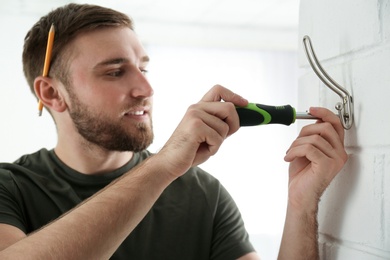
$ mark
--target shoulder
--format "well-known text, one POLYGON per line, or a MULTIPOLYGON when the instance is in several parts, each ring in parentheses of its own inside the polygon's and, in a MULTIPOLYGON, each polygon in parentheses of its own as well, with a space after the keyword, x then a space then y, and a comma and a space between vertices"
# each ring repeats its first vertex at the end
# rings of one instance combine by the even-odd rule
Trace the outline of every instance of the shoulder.
POLYGON ((0 193, 5 190, 11 191, 15 190, 16 186, 16 184, 14 178, 13 173, 9 168, 7 164, 0 164, 0 193))
POLYGON ((50 150, 43 149, 31 154, 27 154, 22 156, 14 162, 10 163, 0 163, 0 177, 2 182, 7 181, 14 181, 18 179, 30 178, 34 178, 38 172, 43 172, 39 169, 46 168, 46 166, 50 160, 50 150))
POLYGON ((169 194, 182 200, 189 200, 199 206, 203 204, 203 205, 208 207, 214 212, 216 208, 222 203, 232 200, 231 196, 217 178, 212 175, 201 168, 197 167, 193 167, 188 170, 185 174, 177 179, 166 189, 165 194, 169 194))
POLYGON ((22 156, 13 162, 11 163, 0 163, 0 169, 12 169, 22 167, 30 167, 38 162, 47 161, 52 156, 50 155, 54 152, 43 148, 44 149, 42 149, 30 154, 26 154, 22 156))
POLYGON ((195 186, 205 190, 205 191, 209 189, 215 189, 222 186, 219 180, 212 175, 206 171, 199 167, 192 167, 182 176, 175 181, 176 182, 181 183, 179 182, 184 183, 193 187, 195 186))
POLYGON ((14 164, 22 166, 29 166, 34 163, 39 162, 51 160, 51 158, 53 155, 54 151, 52 150, 48 150, 44 148, 41 149, 33 153, 24 155, 22 156, 14 162, 14 164))

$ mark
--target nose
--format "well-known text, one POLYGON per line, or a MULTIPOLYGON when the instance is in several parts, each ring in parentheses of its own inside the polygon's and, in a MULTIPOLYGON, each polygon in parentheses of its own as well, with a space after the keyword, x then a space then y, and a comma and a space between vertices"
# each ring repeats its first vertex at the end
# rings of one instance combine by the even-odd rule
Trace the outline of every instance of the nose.
POLYGON ((145 73, 139 70, 137 70, 137 72, 133 74, 132 84, 133 86, 131 89, 131 96, 135 98, 145 98, 152 97, 154 93, 154 91, 149 82, 149 81, 145 75, 145 73))

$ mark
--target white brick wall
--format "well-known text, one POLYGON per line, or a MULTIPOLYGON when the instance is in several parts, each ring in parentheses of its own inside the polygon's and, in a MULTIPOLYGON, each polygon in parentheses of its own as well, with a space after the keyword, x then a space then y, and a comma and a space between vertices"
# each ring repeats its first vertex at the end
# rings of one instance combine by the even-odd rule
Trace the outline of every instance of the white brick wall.
MULTIPOLYGON (((300 13, 299 40, 305 35, 311 36, 314 49, 324 68, 335 80, 346 88, 354 96, 355 124, 352 129, 346 132, 346 145, 350 156, 347 164, 328 189, 321 202, 319 215, 320 235, 320 251, 323 259, 390 259, 390 99, 390 0, 301 0, 300 13)), ((300 42, 299 61, 303 73, 299 81, 298 106, 302 110, 312 105, 320 105, 333 109, 335 104, 341 100, 338 96, 321 83, 309 66, 303 50, 302 42, 300 42)))

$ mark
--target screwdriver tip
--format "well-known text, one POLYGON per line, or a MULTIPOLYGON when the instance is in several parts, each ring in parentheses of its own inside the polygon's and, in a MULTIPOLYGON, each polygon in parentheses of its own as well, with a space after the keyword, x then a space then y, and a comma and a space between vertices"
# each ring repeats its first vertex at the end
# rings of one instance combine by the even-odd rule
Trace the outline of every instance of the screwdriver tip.
POLYGON ((314 120, 318 119, 318 118, 314 116, 307 112, 297 112, 296 115, 296 119, 309 119, 314 120))

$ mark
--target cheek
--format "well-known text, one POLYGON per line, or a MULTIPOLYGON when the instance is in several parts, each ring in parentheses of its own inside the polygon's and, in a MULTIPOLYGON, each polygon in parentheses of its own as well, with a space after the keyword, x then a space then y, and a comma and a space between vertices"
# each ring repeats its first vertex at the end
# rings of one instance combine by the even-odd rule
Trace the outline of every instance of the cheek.
POLYGON ((119 90, 114 87, 109 87, 104 90, 106 91, 101 91, 97 97, 96 95, 96 100, 99 100, 99 102, 102 106, 111 107, 124 107, 128 106, 129 102, 128 97, 125 92, 119 90))
POLYGON ((98 90, 91 92, 90 101, 96 112, 97 111, 101 111, 101 113, 113 118, 122 115, 123 112, 128 109, 131 102, 127 94, 114 87, 110 86, 108 87, 104 87, 98 91, 98 90))
POLYGON ((100 82, 96 82, 90 81, 89 82, 83 81, 85 82, 80 82, 79 87, 77 91, 77 95, 80 100, 87 104, 89 104, 99 110, 103 108, 113 107, 117 104, 121 104, 125 99, 126 95, 120 91, 120 89, 112 85, 104 84, 100 82))

